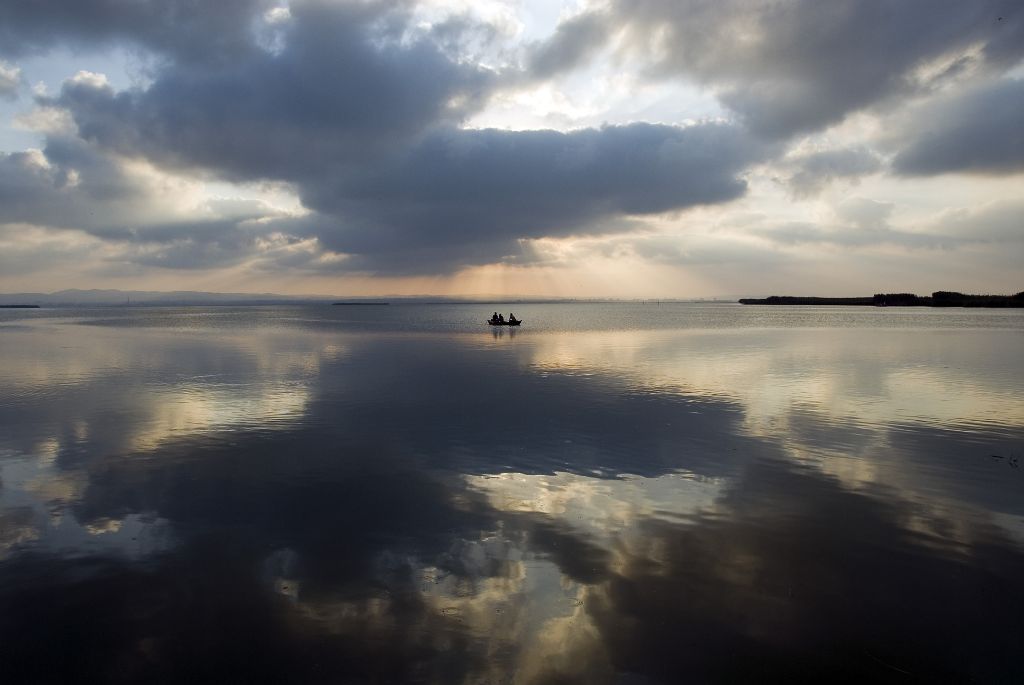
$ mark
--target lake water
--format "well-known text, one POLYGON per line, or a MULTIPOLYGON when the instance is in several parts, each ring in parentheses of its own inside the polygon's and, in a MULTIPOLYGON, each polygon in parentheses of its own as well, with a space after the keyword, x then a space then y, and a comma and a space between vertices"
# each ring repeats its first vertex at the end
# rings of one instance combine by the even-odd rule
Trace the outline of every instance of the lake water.
POLYGON ((725 304, 580 304, 513 305, 522 329, 490 329, 483 322, 499 305, 312 306, 0 310, 0 678, 1 682, 446 683, 1024 682, 1024 311, 748 306, 725 304))

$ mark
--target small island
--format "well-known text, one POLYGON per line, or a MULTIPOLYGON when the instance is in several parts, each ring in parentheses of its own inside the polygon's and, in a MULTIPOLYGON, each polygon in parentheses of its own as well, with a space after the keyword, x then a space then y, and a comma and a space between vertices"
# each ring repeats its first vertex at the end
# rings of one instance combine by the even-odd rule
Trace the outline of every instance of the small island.
POLYGON ((947 291, 937 291, 928 296, 919 296, 908 293, 898 293, 876 294, 870 297, 849 297, 845 298, 790 296, 771 296, 767 298, 740 298, 739 303, 747 305, 831 305, 854 306, 907 306, 952 307, 1019 308, 1024 308, 1024 291, 1011 295, 978 295, 947 291))
POLYGON ((40 305, 34 304, 0 304, 0 308, 21 309, 40 308, 40 305))

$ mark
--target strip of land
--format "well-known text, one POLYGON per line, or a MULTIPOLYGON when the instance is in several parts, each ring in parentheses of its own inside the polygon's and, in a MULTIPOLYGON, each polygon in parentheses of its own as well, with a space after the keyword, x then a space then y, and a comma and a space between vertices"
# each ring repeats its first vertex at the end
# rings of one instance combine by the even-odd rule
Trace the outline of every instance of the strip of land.
POLYGON ((739 299, 740 304, 759 305, 831 305, 854 306, 913 306, 948 307, 1024 308, 1024 291, 1011 295, 978 295, 947 291, 937 291, 928 296, 919 296, 907 293, 876 294, 869 297, 852 297, 844 298, 789 296, 771 296, 763 299, 751 298, 739 299))

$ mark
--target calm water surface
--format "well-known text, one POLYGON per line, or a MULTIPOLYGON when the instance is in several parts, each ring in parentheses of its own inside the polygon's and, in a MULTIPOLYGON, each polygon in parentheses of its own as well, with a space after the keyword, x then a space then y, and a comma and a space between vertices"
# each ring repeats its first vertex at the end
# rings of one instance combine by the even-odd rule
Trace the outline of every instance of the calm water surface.
POLYGON ((715 304, 519 305, 522 329, 491 330, 483 323, 498 304, 366 307, 154 308, 0 311, 0 679, 5 683, 110 682, 447 683, 1024 682, 1024 314, 1011 311, 802 307, 785 309, 715 304))

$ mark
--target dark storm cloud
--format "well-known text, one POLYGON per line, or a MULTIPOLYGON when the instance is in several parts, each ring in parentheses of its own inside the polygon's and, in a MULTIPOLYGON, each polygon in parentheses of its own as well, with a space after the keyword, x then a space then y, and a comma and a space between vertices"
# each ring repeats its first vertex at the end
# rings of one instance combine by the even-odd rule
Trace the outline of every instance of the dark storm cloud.
POLYGON ((395 164, 375 170, 368 169, 362 178, 308 182, 302 186, 303 203, 321 212, 346 217, 346 229, 319 235, 324 244, 334 250, 362 255, 381 268, 416 269, 419 257, 429 257, 426 266, 484 263, 517 251, 517 239, 572 235, 620 229, 622 224, 607 220, 628 215, 651 215, 698 205, 728 201, 743 194, 747 185, 737 175, 767 150, 751 142, 741 129, 729 125, 707 124, 685 128, 638 124, 562 133, 554 131, 448 131, 431 136, 395 164))
MULTIPOLYGON (((87 74, 67 81, 58 96, 39 103, 68 111, 82 140, 108 157, 143 158, 160 167, 242 182, 269 180, 287 182, 313 214, 298 220, 269 216, 264 223, 166 221, 160 239, 117 220, 105 226, 85 218, 83 226, 95 235, 144 245, 125 254, 139 263, 177 267, 234 263, 256 255, 257 240, 278 233, 282 242, 309 241, 307 249, 283 249, 263 259, 260 267, 398 274, 449 272, 464 266, 499 262, 526 263, 535 258, 523 240, 629 230, 631 219, 733 200, 745 193, 744 169, 782 151, 755 141, 818 129, 895 95, 922 91, 961 72, 1003 69, 1021 59, 1023 41, 1014 41, 1023 20, 1001 4, 840 3, 793 2, 777 4, 642 1, 571 17, 528 53, 523 71, 490 69, 469 56, 496 30, 463 14, 425 27, 411 4, 298 2, 270 16, 267 3, 239 1, 216 7, 204 24, 189 4, 136 3, 105 24, 89 17, 110 15, 121 5, 90 0, 89 15, 71 5, 47 12, 33 2, 5 6, 11 54, 38 51, 60 43, 130 43, 153 56, 146 86, 120 91, 87 74), (741 123, 701 123, 687 127, 632 124, 567 132, 468 130, 459 128, 496 93, 579 66, 608 44, 647 55, 652 78, 685 76, 706 85, 740 116, 741 123)), ((852 148, 792 157, 785 182, 797 197, 810 196, 830 180, 873 173, 879 160, 867 149, 852 148)), ((30 172, 58 186, 60 160, 51 169, 30 172)))
MULTIPOLYGON (((296 116, 302 97, 315 98, 316 93, 292 93, 294 84, 283 76, 277 83, 245 90, 258 101, 245 101, 227 79, 214 85, 161 80, 144 93, 116 93, 107 86, 85 81, 65 84, 59 103, 72 111, 82 136, 124 155, 141 154, 158 162, 214 169, 235 180, 272 178, 293 182, 306 206, 322 214, 305 225, 328 249, 357 255, 345 268, 410 272, 489 262, 516 252, 518 239, 606 230, 621 216, 650 214, 727 201, 742 195, 746 186, 739 176, 746 166, 769 155, 769 148, 751 139, 741 127, 706 123, 685 128, 640 124, 569 132, 436 129, 414 143, 408 138, 429 122, 416 116, 423 108, 404 106, 389 99, 403 89, 401 78, 393 81, 394 89, 378 87, 379 100, 352 107, 350 99, 324 93, 321 114, 296 116), (381 100, 399 111, 394 117, 373 115, 381 100), (395 149, 398 142, 406 142, 407 150, 395 149), (347 126, 337 125, 348 114, 347 126)), ((436 110, 429 123, 436 125, 444 114, 436 110)), ((439 104, 441 92, 428 96, 431 103, 439 104)))
POLYGON ((283 48, 277 53, 262 52, 218 66, 173 65, 160 70, 150 88, 117 93, 110 87, 86 80, 67 81, 55 103, 70 109, 81 136, 118 152, 145 156, 161 164, 211 169, 233 179, 272 178, 300 179, 351 168, 369 157, 388 153, 439 122, 456 122, 485 95, 491 75, 480 67, 453 62, 426 36, 405 44, 378 25, 389 15, 370 11, 364 5, 295 4, 283 48))
MULTIPOLYGON (((755 2, 740 0, 632 0, 613 3, 610 11, 594 13, 585 23, 591 27, 584 36, 569 27, 540 48, 537 54, 567 56, 551 62, 569 68, 576 62, 568 57, 585 54, 616 35, 625 47, 648 58, 652 78, 687 77, 708 86, 757 133, 773 138, 818 130, 841 121, 848 114, 897 96, 915 93, 974 68, 1001 70, 1014 66, 1024 55, 1024 15, 1014 0, 991 0, 967 3, 952 1, 914 0, 895 3, 882 0, 755 2), (943 61, 927 78, 917 73, 918 68, 943 61), (604 31, 592 28, 603 20, 604 31)), ((570 22, 585 25, 579 16, 570 22)))
POLYGON ((19 56, 44 52, 55 47, 85 47, 122 41, 184 61, 202 61, 236 57, 250 53, 256 48, 254 24, 262 12, 273 5, 269 0, 220 0, 214 3, 197 3, 191 0, 140 0, 128 2, 121 0, 5 0, 0 6, 0 55, 19 56))
POLYGON ((255 250, 255 236, 241 228, 236 221, 187 222, 159 225, 132 234, 128 241, 131 246, 120 258, 138 265, 178 269, 199 269, 230 265, 252 257, 255 250))
POLYGON ((58 137, 50 140, 45 150, 0 154, 0 223, 20 222, 64 227, 99 228, 108 225, 109 216, 95 214, 100 209, 103 213, 123 211, 143 192, 143 186, 120 168, 113 160, 78 140, 58 137))
POLYGON ((893 166, 897 173, 912 176, 926 176, 948 173, 1013 174, 1024 170, 1024 80, 1005 79, 983 87, 963 92, 928 105, 906 124, 900 134, 910 142, 894 157, 893 166))
MULTIPOLYGON (((612 230, 624 216, 654 214, 729 200, 744 194, 743 168, 770 153, 735 125, 701 124, 685 128, 639 124, 571 132, 462 130, 455 126, 498 86, 495 74, 453 58, 428 33, 411 36, 402 28, 408 16, 362 5, 295 4, 281 49, 202 69, 182 64, 164 66, 148 88, 119 92, 94 79, 82 78, 66 82, 59 97, 43 103, 68 108, 83 138, 116 154, 145 157, 158 164, 210 170, 236 181, 271 179, 291 182, 307 207, 319 213, 297 226, 295 235, 317 238, 323 248, 350 256, 329 263, 329 268, 387 273, 438 273, 467 265, 529 259, 519 246, 520 239, 612 230)), ((445 26, 445 42, 457 41, 451 34, 466 22, 445 26)))

